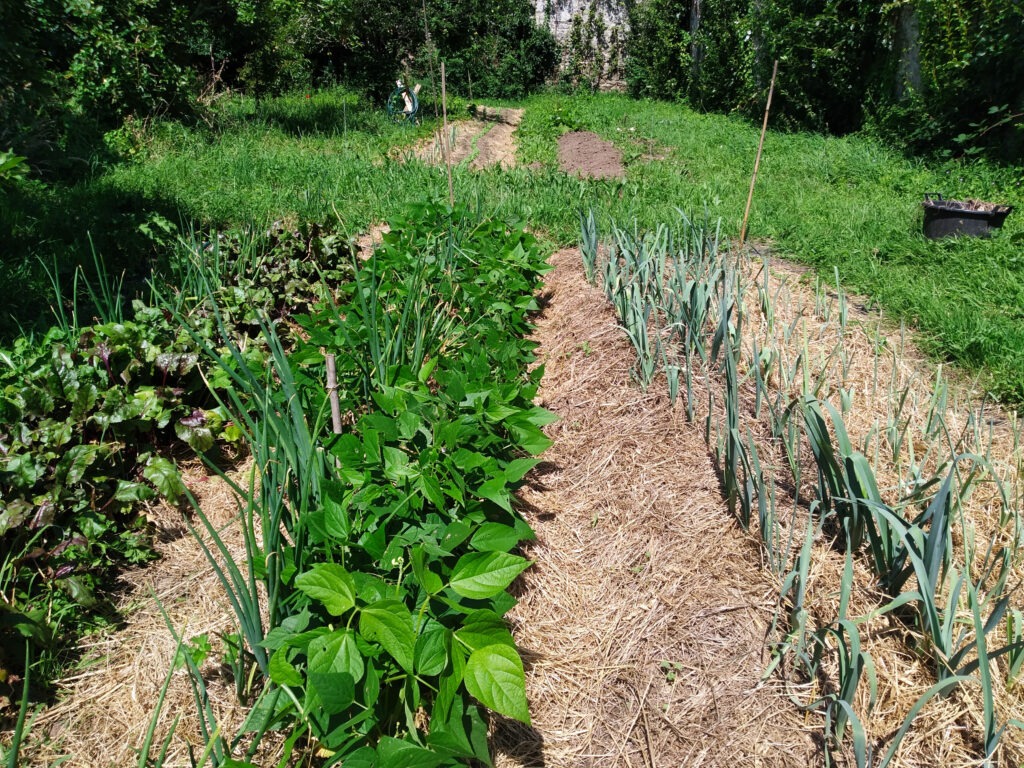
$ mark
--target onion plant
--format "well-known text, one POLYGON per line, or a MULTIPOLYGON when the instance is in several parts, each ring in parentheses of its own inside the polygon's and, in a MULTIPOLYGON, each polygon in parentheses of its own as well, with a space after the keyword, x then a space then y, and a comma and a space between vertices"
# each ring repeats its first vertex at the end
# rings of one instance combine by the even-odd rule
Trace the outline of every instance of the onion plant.
MULTIPOLYGON (((360 268, 357 263, 354 273, 355 302, 343 312, 335 302, 330 304, 340 342, 339 349, 362 374, 361 395, 365 399, 380 388, 393 385, 396 374, 403 366, 415 371, 422 369, 429 352, 451 351, 463 329, 456 310, 447 301, 437 299, 438 292, 427 289, 424 283, 425 269, 412 268, 404 275, 394 271, 384 274, 378 273, 377 259, 371 259, 367 266, 360 268)), ((454 245, 450 240, 440 244, 437 253, 440 258, 451 259, 454 245)))
POLYGON ((24 674, 22 681, 22 691, 16 719, 11 737, 11 741, 7 748, 6 755, 6 768, 16 768, 19 764, 19 755, 22 742, 30 729, 30 725, 27 721, 30 699, 30 686, 32 681, 31 666, 32 659, 31 652, 31 645, 26 639, 25 644, 24 674))

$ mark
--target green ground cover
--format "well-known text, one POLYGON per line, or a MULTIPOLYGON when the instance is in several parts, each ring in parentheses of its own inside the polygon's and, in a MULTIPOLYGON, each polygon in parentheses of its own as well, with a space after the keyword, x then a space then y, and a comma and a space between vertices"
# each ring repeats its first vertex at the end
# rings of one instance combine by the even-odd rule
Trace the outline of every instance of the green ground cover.
MULTIPOLYGON (((1013 214, 995 238, 930 242, 921 235, 922 193, 941 190, 947 197, 973 197, 1018 206, 1024 201, 1020 171, 977 163, 934 166, 906 158, 874 142, 862 138, 769 133, 750 224, 751 238, 770 239, 776 252, 817 267, 829 280, 836 266, 847 289, 869 295, 892 316, 916 325, 933 354, 991 375, 987 385, 1013 402, 1024 398, 1024 290, 1021 245, 1024 240, 1024 218, 1013 214)), ((220 129, 212 133, 165 124, 147 141, 141 161, 118 167, 91 183, 94 194, 112 197, 138 196, 191 219, 220 223, 288 218, 323 220, 337 215, 354 232, 427 195, 443 193, 443 180, 437 169, 396 158, 391 146, 425 136, 430 126, 405 134, 381 126, 365 111, 345 116, 340 95, 320 94, 312 101, 312 117, 303 111, 302 96, 256 108, 235 104, 225 109, 220 129)), ((573 242, 577 206, 593 206, 600 216, 635 219, 643 226, 667 219, 675 206, 721 218, 726 234, 738 233, 758 138, 757 127, 739 119, 699 114, 677 105, 637 101, 614 95, 564 97, 548 95, 531 98, 520 134, 522 160, 535 167, 474 173, 463 167, 454 173, 457 196, 497 214, 519 217, 560 244, 573 242), (590 128, 622 148, 628 168, 626 182, 572 180, 557 172, 555 140, 563 131, 590 128)))

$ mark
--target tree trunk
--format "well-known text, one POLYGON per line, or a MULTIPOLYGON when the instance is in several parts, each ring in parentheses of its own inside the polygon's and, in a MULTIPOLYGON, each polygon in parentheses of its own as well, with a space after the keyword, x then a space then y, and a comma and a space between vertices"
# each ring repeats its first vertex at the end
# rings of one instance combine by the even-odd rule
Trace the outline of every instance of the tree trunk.
POLYGON ((701 64, 704 53, 704 47, 700 42, 698 36, 700 26, 702 10, 702 0, 693 0, 691 7, 689 30, 691 37, 691 82, 697 82, 700 72, 701 64))
POLYGON ((906 98, 914 92, 920 91, 922 84, 920 62, 920 35, 919 20, 913 4, 904 4, 897 10, 895 38, 896 67, 894 89, 895 96, 898 101, 906 98))

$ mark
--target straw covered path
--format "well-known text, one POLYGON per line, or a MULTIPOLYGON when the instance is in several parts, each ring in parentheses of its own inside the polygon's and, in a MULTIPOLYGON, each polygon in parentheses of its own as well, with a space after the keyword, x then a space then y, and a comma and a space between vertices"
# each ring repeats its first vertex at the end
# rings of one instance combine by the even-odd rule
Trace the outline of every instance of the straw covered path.
MULTIPOLYGON (((520 108, 497 108, 477 105, 472 119, 453 120, 450 125, 451 162, 454 167, 467 162, 469 168, 475 171, 493 167, 512 168, 517 164, 516 157, 517 144, 515 134, 525 111, 520 108)), ((445 131, 439 128, 432 137, 420 143, 414 150, 414 155, 425 162, 442 165, 445 157, 445 131)))
POLYGON ((521 496, 538 539, 525 552, 536 562, 519 583, 520 604, 509 615, 525 660, 533 729, 503 723, 495 737, 499 766, 566 768, 597 766, 804 766, 818 762, 815 744, 792 705, 769 682, 762 684, 764 638, 779 589, 760 568, 757 549, 729 518, 699 425, 687 423, 660 392, 642 393, 630 380, 631 350, 602 294, 584 281, 577 250, 555 253, 535 334, 545 371, 538 401, 561 418, 548 432, 555 442, 521 496))

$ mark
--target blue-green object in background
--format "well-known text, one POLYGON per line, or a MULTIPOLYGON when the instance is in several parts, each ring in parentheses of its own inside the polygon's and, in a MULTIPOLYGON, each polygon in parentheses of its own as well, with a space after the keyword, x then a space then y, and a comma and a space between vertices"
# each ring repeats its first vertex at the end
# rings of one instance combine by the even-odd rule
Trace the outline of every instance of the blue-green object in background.
POLYGON ((395 122, 413 126, 419 123, 418 113, 419 105, 417 93, 419 89, 418 85, 414 88, 409 88, 400 80, 396 82, 396 87, 389 96, 387 103, 387 112, 390 119, 395 122))

